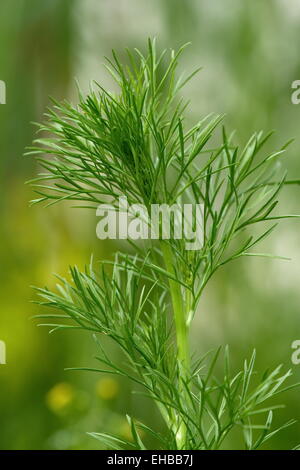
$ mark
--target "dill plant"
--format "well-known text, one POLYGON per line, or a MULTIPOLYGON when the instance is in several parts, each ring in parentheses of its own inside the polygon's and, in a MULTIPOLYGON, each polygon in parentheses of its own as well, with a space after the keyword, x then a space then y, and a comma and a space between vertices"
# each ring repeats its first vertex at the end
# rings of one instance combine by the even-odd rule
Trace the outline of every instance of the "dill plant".
POLYGON ((177 52, 157 54, 155 41, 149 40, 146 56, 137 50, 127 52, 127 65, 122 64, 114 51, 106 66, 120 90, 114 95, 97 84, 86 97, 79 93, 79 105, 74 106, 68 102, 55 102, 47 114, 46 124, 38 125, 44 136, 37 138, 27 153, 36 157, 43 170, 33 181, 38 197, 33 203, 44 202, 48 205, 67 200, 74 201, 76 206, 94 208, 109 200, 117 208, 118 197, 123 193, 131 204, 142 203, 150 211, 151 204, 172 204, 179 200, 203 204, 203 247, 196 251, 185 250, 185 239, 160 239, 144 246, 130 239, 136 254, 117 252, 113 262, 101 261, 96 269, 92 262, 82 273, 76 266, 70 269, 71 281, 61 278, 56 292, 38 287, 42 305, 57 309, 58 313, 43 314, 38 317, 50 318, 48 325, 52 331, 60 329, 83 329, 93 334, 99 348, 99 368, 84 369, 127 377, 144 390, 149 399, 155 402, 166 425, 164 432, 151 429, 145 424, 128 417, 132 433, 132 441, 128 442, 115 435, 92 433, 103 444, 114 449, 130 448, 145 449, 139 428, 156 438, 159 447, 165 449, 219 449, 233 428, 240 428, 246 449, 257 449, 281 429, 294 423, 289 422, 280 428, 272 428, 273 412, 277 407, 270 400, 280 393, 295 386, 284 384, 292 372, 282 373, 279 367, 262 375, 261 379, 253 381, 255 352, 238 373, 230 373, 228 348, 221 352, 224 363, 223 378, 216 378, 215 369, 220 356, 221 347, 216 353, 194 360, 190 351, 189 332, 203 289, 217 270, 232 260, 247 256, 266 256, 253 251, 254 247, 272 232, 279 219, 297 216, 273 214, 279 193, 285 184, 299 183, 287 180, 278 162, 288 145, 269 155, 263 149, 272 134, 260 132, 253 134, 241 150, 222 126, 218 145, 211 143, 217 128, 221 126, 222 116, 207 116, 187 130, 183 115, 188 104, 179 95, 181 89, 197 71, 186 77, 176 78, 177 64, 184 47, 177 52), (116 342, 127 358, 127 365, 116 363, 109 357, 101 342, 102 335, 106 335, 116 342))

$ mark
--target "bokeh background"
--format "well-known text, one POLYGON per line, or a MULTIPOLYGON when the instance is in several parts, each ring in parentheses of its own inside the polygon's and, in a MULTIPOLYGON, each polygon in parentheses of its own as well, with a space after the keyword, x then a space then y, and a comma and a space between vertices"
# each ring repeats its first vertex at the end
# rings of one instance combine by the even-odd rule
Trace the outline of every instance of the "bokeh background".
MULTIPOLYGON (((23 183, 38 172, 36 162, 21 156, 34 137, 33 121, 41 121, 51 96, 76 102, 76 78, 84 91, 88 91, 91 80, 95 79, 108 87, 113 86, 102 65, 104 56, 109 55, 112 48, 120 51, 125 47, 145 48, 147 37, 156 36, 160 48, 177 48, 188 41, 192 43, 185 53, 181 67, 189 71, 201 64, 204 70, 183 92, 192 99, 189 114, 191 121, 212 112, 226 113, 226 126, 236 130, 236 138, 242 145, 255 130, 277 130, 270 145, 273 151, 291 138, 296 138, 283 163, 292 179, 300 176, 300 106, 291 104, 291 83, 300 77, 300 4, 298 0, 246 0, 125 0, 2 0, 0 6, 0 78, 7 84, 7 105, 0 105, 0 165, 1 170, 0 227, 0 338, 7 344, 7 365, 0 365, 0 449, 97 449, 99 444, 87 435, 88 431, 112 431, 127 438, 129 433, 125 412, 157 428, 162 426, 158 414, 148 402, 132 394, 131 384, 83 372, 66 372, 63 368, 90 365, 97 349, 90 337, 62 332, 50 336, 45 328, 39 328, 31 318, 40 309, 30 301, 35 298, 30 285, 54 286, 53 273, 67 274, 68 266, 76 263, 81 269, 93 253, 100 260, 118 246, 104 245, 95 236, 96 216, 62 205, 44 209, 40 206, 28 207, 33 191, 23 183)), ((293 369, 295 382, 300 379, 300 367, 291 363, 291 343, 300 337, 300 289, 300 222, 291 221, 282 224, 261 249, 293 258, 290 262, 250 258, 233 263, 220 271, 207 287, 193 329, 193 346, 198 353, 229 343, 234 367, 241 367, 243 358, 250 356, 253 348, 257 348, 257 370, 262 371, 279 363, 293 369)), ((294 390, 281 397, 287 407, 277 413, 276 423, 281 424, 292 418, 300 420, 300 391, 294 390)), ((289 449, 300 442, 300 424, 286 430, 268 443, 268 449, 289 449)), ((300 213, 300 186, 284 189, 280 206, 288 213, 300 213)), ((240 442, 234 435, 228 446, 238 449, 240 442)), ((113 356, 119 354, 108 344, 113 356)))

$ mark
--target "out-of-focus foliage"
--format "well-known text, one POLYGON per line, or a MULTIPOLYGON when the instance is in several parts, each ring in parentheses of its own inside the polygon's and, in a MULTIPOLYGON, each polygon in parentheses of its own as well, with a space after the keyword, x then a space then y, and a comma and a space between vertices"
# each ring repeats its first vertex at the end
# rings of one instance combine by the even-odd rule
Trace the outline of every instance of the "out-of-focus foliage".
MULTIPOLYGON (((227 113, 226 125, 237 130, 236 139, 242 143, 255 131, 277 129, 270 145, 271 152, 290 138, 297 137, 285 165, 291 178, 300 172, 298 130, 300 107, 291 104, 291 82, 300 78, 298 42, 300 15, 300 6, 297 1, 276 0, 272 2, 228 0, 203 1, 193 0, 124 0, 117 2, 102 0, 2 0, 0 8, 0 78, 7 84, 7 105, 0 105, 1 232, 0 337, 7 345, 7 366, 0 366, 0 448, 92 448, 98 445, 83 432, 112 431, 124 439, 130 438, 130 428, 124 416, 124 411, 159 428, 161 424, 155 411, 145 404, 145 399, 131 395, 128 381, 120 383, 109 378, 80 372, 64 372, 63 367, 86 366, 94 352, 94 345, 77 333, 71 335, 60 332, 54 340, 45 330, 36 328, 30 317, 38 311, 29 301, 33 295, 29 285, 51 284, 52 272, 63 273, 68 264, 85 265, 92 250, 99 258, 113 247, 100 244, 95 235, 95 215, 82 212, 73 213, 68 207, 56 206, 44 212, 39 208, 28 208, 31 191, 23 182, 34 173, 31 160, 21 158, 25 146, 31 144, 34 128, 29 121, 40 121, 51 96, 59 99, 76 95, 75 76, 86 91, 92 78, 112 89, 113 85, 100 66, 103 55, 109 55, 112 48, 120 50, 125 46, 143 48, 146 36, 157 36, 161 46, 176 48, 183 43, 191 41, 182 67, 192 70, 197 63, 205 68, 186 90, 187 96, 192 96, 191 121, 212 112, 227 113)), ((291 342, 300 337, 299 312, 300 234, 298 222, 285 224, 268 243, 267 251, 292 257, 292 261, 256 260, 239 261, 223 269, 209 286, 200 308, 198 320, 193 329, 194 349, 203 353, 219 344, 229 343, 234 366, 241 368, 240 357, 249 356, 254 346, 257 350, 257 369, 262 370, 282 362, 290 368, 291 342)), ((278 425, 292 419, 300 419, 299 399, 295 391, 285 395, 286 409, 278 412, 278 425)), ((290 448, 297 444, 300 425, 287 429, 268 444, 268 448, 290 448)), ((286 188, 281 212, 299 212, 299 190, 286 188)), ((293 366, 296 381, 300 374, 300 366, 293 366)), ((227 446, 234 448, 241 444, 233 439, 227 446)), ((117 361, 117 354, 112 345, 107 344, 117 361)))

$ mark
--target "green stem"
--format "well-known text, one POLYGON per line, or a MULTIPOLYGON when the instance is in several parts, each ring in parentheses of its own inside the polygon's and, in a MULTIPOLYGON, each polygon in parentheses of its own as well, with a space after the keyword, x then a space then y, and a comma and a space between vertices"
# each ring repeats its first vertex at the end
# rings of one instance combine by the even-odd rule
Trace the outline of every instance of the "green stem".
MULTIPOLYGON (((189 331, 187 323, 187 313, 184 305, 182 291, 180 284, 170 278, 169 281, 170 291, 173 308, 175 324, 177 345, 177 356, 179 364, 180 381, 179 385, 179 389, 184 395, 186 392, 183 383, 187 378, 189 374, 190 362, 189 340, 188 335, 189 331)), ((178 448, 183 449, 186 442, 186 426, 182 419, 179 423, 177 418, 176 429, 176 439, 178 448)), ((166 243, 162 243, 162 250, 165 264, 168 271, 173 275, 175 275, 175 270, 172 258, 172 252, 169 245, 166 243)))

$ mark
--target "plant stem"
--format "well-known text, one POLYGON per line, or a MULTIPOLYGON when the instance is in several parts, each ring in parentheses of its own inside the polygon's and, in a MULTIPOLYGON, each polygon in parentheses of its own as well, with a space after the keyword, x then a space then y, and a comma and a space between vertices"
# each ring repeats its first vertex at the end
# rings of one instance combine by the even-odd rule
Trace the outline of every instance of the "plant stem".
MULTIPOLYGON (((186 319, 186 309, 184 308, 182 290, 180 285, 175 281, 169 279, 170 292, 173 308, 176 332, 177 350, 177 356, 179 364, 179 371, 180 377, 179 390, 185 394, 185 388, 183 383, 187 378, 189 374, 190 360, 189 342, 188 335, 189 331, 186 319)), ((172 252, 169 245, 166 243, 162 243, 162 250, 165 264, 168 271, 173 275, 175 275, 175 270, 172 258, 172 252)), ((178 448, 183 449, 186 442, 186 426, 183 421, 179 422, 177 418, 176 429, 176 439, 178 448)))

